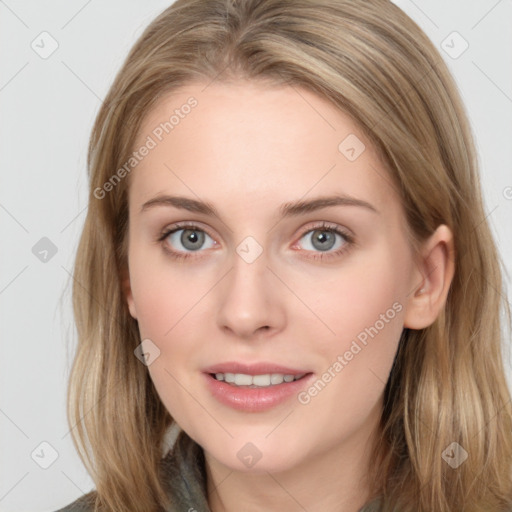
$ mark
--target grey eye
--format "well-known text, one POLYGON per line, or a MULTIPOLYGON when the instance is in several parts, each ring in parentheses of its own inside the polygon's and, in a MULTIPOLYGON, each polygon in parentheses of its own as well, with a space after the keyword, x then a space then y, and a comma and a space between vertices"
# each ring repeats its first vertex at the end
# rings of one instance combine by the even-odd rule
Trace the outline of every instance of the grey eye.
POLYGON ((203 248, 207 236, 213 243, 209 246, 213 246, 214 242, 208 234, 199 229, 190 229, 180 228, 169 234, 169 237, 171 245, 181 250, 180 245, 187 251, 196 251, 203 248))
POLYGON ((305 239, 307 243, 305 245, 310 247, 305 247, 306 250, 320 251, 323 252, 339 248, 346 242, 345 237, 341 234, 334 231, 323 229, 315 229, 309 231, 301 237, 301 240, 305 239), (335 247, 336 242, 336 237, 342 240, 335 247))

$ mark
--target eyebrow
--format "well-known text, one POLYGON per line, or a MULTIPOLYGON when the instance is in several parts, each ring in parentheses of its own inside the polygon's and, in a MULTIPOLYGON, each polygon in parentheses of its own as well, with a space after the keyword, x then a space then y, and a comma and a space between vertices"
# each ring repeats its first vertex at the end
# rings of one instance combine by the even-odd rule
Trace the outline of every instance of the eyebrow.
MULTIPOLYGON (((324 208, 335 206, 355 206, 364 208, 379 215, 379 211, 372 205, 366 201, 342 194, 338 195, 324 196, 305 201, 299 200, 282 204, 279 210, 281 217, 295 217, 324 208)), ((161 195, 147 201, 141 206, 141 213, 156 206, 169 206, 193 212, 215 217, 220 219, 220 215, 214 206, 210 203, 181 196, 161 195)))

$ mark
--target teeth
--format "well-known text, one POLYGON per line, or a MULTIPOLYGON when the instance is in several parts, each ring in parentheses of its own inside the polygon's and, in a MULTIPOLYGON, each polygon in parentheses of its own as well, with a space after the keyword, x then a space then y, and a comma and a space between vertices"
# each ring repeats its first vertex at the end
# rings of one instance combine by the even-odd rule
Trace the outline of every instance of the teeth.
POLYGON ((280 374, 271 374, 270 377, 270 383, 273 384, 279 384, 283 382, 284 378, 284 376, 280 374))
POLYGON ((255 375, 227 373, 216 373, 215 378, 219 381, 223 381, 238 386, 266 387, 280 384, 284 382, 288 383, 301 378, 306 374, 293 375, 277 374, 269 374, 255 375))
MULTIPOLYGON (((270 374, 266 374, 264 375, 256 375, 249 379, 250 381, 251 379, 251 384, 255 384, 254 385, 263 387, 270 386, 271 382, 271 376, 270 374)), ((234 381, 237 385, 239 384, 238 380, 234 381)))

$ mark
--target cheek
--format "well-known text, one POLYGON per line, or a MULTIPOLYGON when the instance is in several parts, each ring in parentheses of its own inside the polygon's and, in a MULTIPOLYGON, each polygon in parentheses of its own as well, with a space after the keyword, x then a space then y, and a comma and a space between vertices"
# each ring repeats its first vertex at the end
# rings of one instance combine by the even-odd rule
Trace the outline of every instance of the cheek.
POLYGON ((315 298, 315 309, 334 334, 325 329, 326 334, 317 338, 315 351, 321 354, 325 362, 317 381, 301 397, 301 401, 318 421, 334 422, 341 425, 350 423, 354 429, 365 422, 369 414, 377 407, 388 379, 403 327, 403 318, 405 313, 403 292, 407 287, 404 279, 406 266, 400 255, 388 246, 384 247, 354 261, 335 277, 314 288, 310 297, 315 298))
POLYGON ((170 262, 165 260, 165 256, 158 256, 150 255, 146 258, 143 252, 138 253, 135 249, 130 260, 130 283, 141 336, 157 340, 164 340, 172 337, 173 328, 190 314, 208 290, 208 281, 193 274, 185 265, 181 267, 174 263, 172 269, 170 262))
POLYGON ((350 264, 340 268, 339 272, 330 274, 329 279, 318 279, 315 283, 309 282, 301 294, 306 294, 312 309, 323 321, 325 335, 318 338, 321 350, 332 357, 349 349, 353 340, 357 340, 363 345, 371 339, 380 340, 372 345, 376 351, 394 351, 403 323, 404 281, 404 268, 396 259, 400 256, 385 245, 378 249, 350 260, 350 264))
POLYGON ((323 308, 325 321, 334 332, 336 336, 327 334, 319 339, 315 351, 321 354, 325 362, 317 379, 299 398, 308 418, 312 418, 312 426, 319 424, 338 425, 339 429, 323 433, 331 440, 359 429, 367 422, 370 415, 376 414, 394 359, 403 327, 404 310, 393 274, 367 270, 366 273, 351 273, 335 293, 321 299, 326 301, 323 308))
POLYGON ((200 297, 205 294, 204 286, 199 286, 197 281, 189 276, 185 277, 179 272, 170 272, 165 266, 147 265, 135 267, 132 278, 132 291, 136 307, 138 323, 141 339, 151 339, 159 354, 147 368, 160 398, 171 415, 180 425, 190 428, 189 419, 198 415, 187 391, 195 388, 191 377, 194 373, 194 354, 198 347, 193 344, 195 317, 200 309, 200 297))
POLYGON ((183 395, 182 389, 191 389, 190 377, 193 372, 194 353, 199 349, 193 339, 201 339, 197 334, 197 315, 204 315, 201 299, 211 287, 207 280, 194 275, 184 265, 181 269, 176 266, 172 269, 164 257, 155 256, 134 248, 130 256, 130 281, 141 340, 148 339, 157 347, 152 349, 158 352, 158 356, 148 368, 149 373, 162 400, 172 414, 176 410, 187 409, 187 396, 183 395))

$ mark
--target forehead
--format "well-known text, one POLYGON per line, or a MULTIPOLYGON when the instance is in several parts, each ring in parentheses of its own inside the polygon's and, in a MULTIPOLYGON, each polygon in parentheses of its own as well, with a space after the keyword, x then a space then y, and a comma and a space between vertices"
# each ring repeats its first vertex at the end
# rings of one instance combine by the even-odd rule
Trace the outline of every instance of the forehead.
POLYGON ((145 146, 152 146, 131 174, 130 203, 142 203, 157 194, 174 192, 187 193, 221 204, 237 204, 245 209, 274 201, 281 203, 308 195, 336 192, 359 196, 379 207, 396 198, 389 178, 373 146, 354 121, 327 100, 305 89, 294 86, 270 86, 251 82, 223 83, 192 83, 162 97, 144 119, 138 134, 135 149, 145 146))

